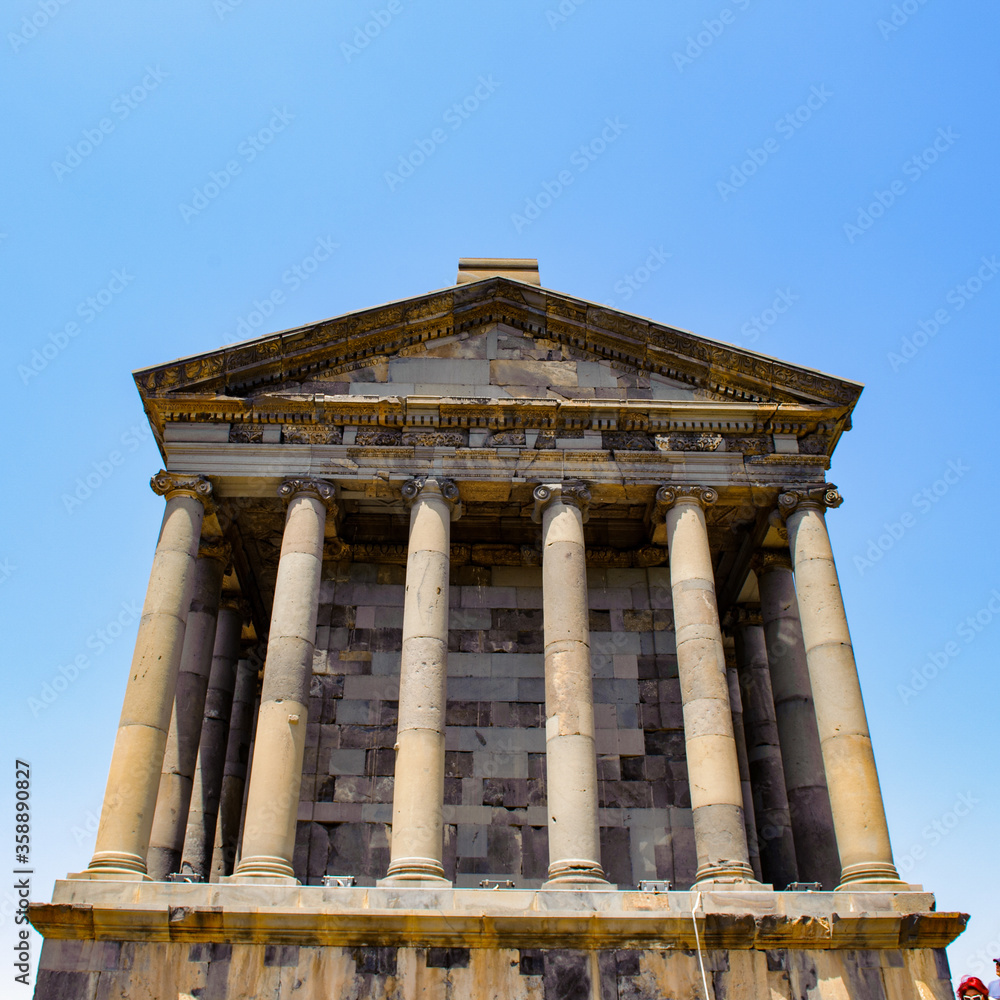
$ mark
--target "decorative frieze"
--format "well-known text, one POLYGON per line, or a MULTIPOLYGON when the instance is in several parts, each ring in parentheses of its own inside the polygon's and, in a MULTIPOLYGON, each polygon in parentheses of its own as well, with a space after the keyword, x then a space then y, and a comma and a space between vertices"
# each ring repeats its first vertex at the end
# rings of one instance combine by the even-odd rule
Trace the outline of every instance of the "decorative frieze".
POLYGON ((329 425, 284 424, 282 428, 282 442, 293 444, 324 445, 338 445, 342 443, 343 437, 342 428, 329 425))

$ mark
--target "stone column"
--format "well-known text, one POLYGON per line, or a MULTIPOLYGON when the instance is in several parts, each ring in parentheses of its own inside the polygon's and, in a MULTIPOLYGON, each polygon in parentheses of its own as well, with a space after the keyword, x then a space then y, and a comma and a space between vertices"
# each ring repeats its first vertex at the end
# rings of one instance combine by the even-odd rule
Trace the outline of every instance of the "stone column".
POLYGON ((229 726, 233 704, 245 604, 238 596, 224 596, 220 606, 198 750, 198 758, 193 782, 183 847, 180 872, 208 881, 209 877, 226 755, 229 726))
POLYGON ((543 618, 546 731, 546 761, 549 855, 548 884, 607 882, 600 860, 597 773, 589 635, 589 611, 583 525, 591 493, 582 483, 569 482, 535 487, 534 520, 542 523, 543 618))
POLYGON ((682 698, 686 751, 697 858, 696 883, 715 881, 754 883, 745 831, 740 777, 728 692, 725 657, 719 621, 711 556, 704 508, 718 499, 714 489, 692 486, 664 486, 656 494, 658 506, 665 509, 679 676, 682 698))
POLYGON ((291 479, 279 486, 279 495, 288 502, 273 603, 249 789, 241 855, 233 879, 283 883, 296 883, 292 862, 300 791, 327 511, 334 503, 334 488, 328 483, 310 479, 291 479))
POLYGON ((200 546, 195 575, 195 584, 189 611, 167 742, 165 750, 147 860, 148 873, 154 880, 165 880, 169 874, 180 870, 181 854, 191 798, 193 777, 196 768, 209 674, 211 669, 222 580, 229 555, 227 546, 214 541, 200 546))
POLYGON ((764 879, 780 891, 799 878, 774 707, 763 627, 759 610, 740 606, 737 611, 734 633, 744 712, 744 724, 762 873, 764 879))
POLYGON ((756 564, 772 689, 800 881, 821 883, 824 889, 833 890, 840 881, 840 863, 800 622, 789 552, 768 550, 759 554, 756 564))
POLYGON ((76 878, 147 879, 146 858, 192 591, 203 517, 213 489, 207 479, 199 476, 182 476, 161 472, 151 479, 153 491, 166 497, 166 505, 153 563, 113 752, 95 850, 87 870, 76 878))
POLYGON ((749 861, 756 880, 762 878, 751 782, 750 775, 739 678, 736 662, 735 651, 731 644, 727 643, 725 647, 727 667, 727 677, 733 727, 739 767, 744 815, 744 827, 747 837, 749 861))
POLYGON ((854 889, 865 886, 890 890, 905 886, 894 866, 883 803, 850 635, 824 515, 826 507, 838 507, 843 499, 831 484, 813 488, 786 492, 779 497, 779 506, 786 519, 793 564, 799 613, 838 847, 842 866, 840 889, 854 889))
POLYGON ((254 726, 256 717, 259 681, 258 675, 263 659, 255 649, 241 659, 238 666, 225 757, 225 765, 220 793, 219 808, 212 859, 211 876, 212 882, 232 874, 237 860, 244 806, 248 768, 252 753, 254 726))
POLYGON ((398 725, 394 777, 391 857, 386 878, 396 880, 430 880, 446 884, 443 861, 443 808, 445 761, 445 726, 450 576, 450 522, 461 514, 458 488, 451 480, 419 477, 409 480, 403 487, 403 500, 411 510, 402 631, 398 725))

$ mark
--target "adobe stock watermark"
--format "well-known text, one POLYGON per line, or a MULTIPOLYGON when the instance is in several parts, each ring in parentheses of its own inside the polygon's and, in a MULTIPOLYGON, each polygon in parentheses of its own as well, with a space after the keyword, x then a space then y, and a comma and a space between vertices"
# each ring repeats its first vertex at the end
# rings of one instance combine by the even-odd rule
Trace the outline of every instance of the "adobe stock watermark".
MULTIPOLYGON (((394 191, 414 174, 447 140, 449 136, 443 127, 438 127, 433 129, 427 137, 415 140, 411 150, 400 157, 395 171, 385 171, 383 175, 390 192, 394 191)), ((444 111, 442 118, 452 133, 457 132, 472 115, 490 98, 500 85, 490 73, 489 77, 479 76, 476 87, 460 101, 456 102, 444 111)))
POLYGON ((243 166, 252 163, 295 119, 295 115, 284 108, 272 108, 272 115, 267 124, 248 136, 237 146, 236 157, 227 161, 222 170, 210 172, 206 183, 193 189, 190 203, 181 202, 177 205, 181 216, 186 224, 199 215, 229 186, 233 179, 242 173, 243 166))
POLYGON ((917 863, 926 859, 928 848, 934 848, 941 844, 961 823, 965 819, 969 817, 982 800, 973 795, 971 791, 958 794, 951 808, 923 828, 921 832, 921 841, 911 846, 906 853, 895 858, 897 870, 903 875, 907 875, 913 870, 917 863))
MULTIPOLYGON (((628 302, 636 292, 652 278, 672 256, 661 246, 650 246, 648 255, 643 263, 617 281, 613 287, 614 292, 621 297, 624 302, 628 302)), ((612 308, 618 308, 618 302, 614 299, 608 299, 603 303, 612 308)))
POLYGON ((385 8, 369 10, 371 18, 356 29, 352 38, 353 44, 342 42, 340 46, 341 51, 348 63, 370 45, 374 39, 380 36, 385 28, 404 10, 401 0, 389 0, 385 8))
POLYGON ((0 584, 4 583, 9 579, 17 569, 16 565, 12 564, 9 558, 5 558, 0 563, 0 584))
POLYGON ((551 29, 555 30, 562 24, 569 20, 587 0, 560 0, 559 4, 554 8, 550 8, 546 10, 546 19, 551 29))
MULTIPOLYGON (((60 329, 49 335, 48 340, 39 348, 34 349, 27 363, 17 365, 17 373, 23 385, 28 385, 31 380, 37 377, 70 346, 74 339, 81 334, 83 327, 75 320, 70 320, 60 329)), ((99 291, 83 300, 77 305, 76 314, 86 324, 90 324, 108 308, 112 303, 134 280, 134 276, 123 267, 112 271, 110 280, 99 291)))
POLYGON ((8 40, 15 54, 37 36, 61 11, 71 0, 40 0, 32 14, 22 17, 19 30, 15 32, 8 32, 8 40))
MULTIPOLYGON (((771 159, 782 148, 779 140, 773 137, 768 137, 758 146, 746 148, 747 158, 737 164, 731 165, 728 181, 717 181, 716 188, 724 202, 746 184, 747 180, 771 159)), ((793 137, 812 119, 814 114, 824 107, 833 94, 824 84, 813 86, 804 102, 780 118, 775 122, 774 129, 778 134, 787 140, 793 137)))
POLYGON ((746 11, 753 0, 734 0, 735 11, 730 7, 723 8, 716 17, 703 20, 701 29, 696 34, 687 36, 684 52, 673 51, 672 56, 675 66, 681 73, 698 58, 735 22, 737 13, 746 11))
POLYGON ((94 655, 81 652, 68 662, 59 666, 41 686, 36 695, 28 697, 26 703, 35 719, 49 707, 78 680, 81 675, 93 665, 94 657, 99 656, 125 634, 130 625, 138 621, 142 613, 142 606, 134 601, 122 602, 120 612, 87 637, 83 645, 94 655))
MULTIPOLYGON (((896 178, 890 182, 885 190, 875 189, 872 202, 858 208, 854 223, 849 222, 842 225, 845 236, 851 244, 871 229, 874 225, 909 189, 904 179, 896 178)), ((920 152, 908 158, 899 169, 912 183, 918 182, 943 154, 949 150, 961 136, 950 127, 939 128, 933 140, 920 152)))
POLYGON ((923 663, 912 671, 908 684, 897 685, 897 692, 905 705, 915 698, 944 670, 961 655, 964 647, 974 642, 983 631, 989 627, 1000 613, 1000 590, 993 589, 987 602, 973 614, 968 615, 955 628, 956 638, 948 641, 940 649, 928 650, 923 663))
POLYGON ((575 180, 576 176, 583 174, 617 139, 629 126, 621 121, 619 117, 605 119, 605 125, 601 132, 587 143, 582 143, 569 157, 569 165, 575 169, 576 173, 569 169, 562 169, 552 181, 543 182, 541 190, 527 199, 521 212, 511 214, 511 220, 518 234, 535 221, 558 199, 575 180))
POLYGON ((51 165, 57 179, 61 181, 93 154, 106 138, 115 131, 116 122, 121 123, 130 117, 162 83, 169 75, 158 66, 154 67, 147 66, 145 74, 139 83, 115 97, 109 107, 109 115, 102 117, 93 128, 84 129, 80 139, 66 147, 64 160, 54 160, 51 165))
POLYGON ((945 297, 945 301, 951 309, 943 306, 936 309, 930 318, 918 320, 916 330, 909 336, 902 336, 899 351, 890 351, 887 355, 888 362, 893 372, 897 372, 914 358, 940 331, 952 319, 952 312, 960 312, 989 284, 1000 270, 1000 262, 996 255, 982 256, 980 266, 973 274, 949 290, 945 297))
POLYGON ((854 564, 860 575, 872 568, 911 530, 919 523, 918 515, 923 516, 932 510, 948 492, 970 472, 971 468, 960 459, 949 461, 945 472, 929 486, 922 489, 912 496, 911 505, 917 513, 907 510, 903 511, 897 520, 883 523, 884 532, 868 540, 864 555, 855 555, 854 564))
POLYGON ((876 22, 876 26, 880 32, 884 40, 888 40, 894 34, 907 24, 912 17, 926 4, 929 0, 902 0, 902 2, 893 5, 887 18, 881 18, 876 22))
POLYGON ((138 450, 144 442, 150 438, 152 433, 148 425, 137 422, 121 435, 119 441, 120 448, 113 449, 101 458, 90 463, 91 467, 85 474, 77 478, 71 490, 62 493, 61 500, 67 513, 71 515, 89 499, 114 473, 117 468, 124 464, 128 456, 138 450))
POLYGON ((236 324, 236 339, 246 339, 252 337, 257 329, 274 313, 276 308, 287 301, 287 295, 295 292, 319 269, 320 265, 328 260, 340 246, 328 237, 322 237, 317 240, 312 251, 291 267, 283 272, 280 279, 280 285, 274 288, 262 300, 254 299, 252 310, 244 316, 239 317, 236 324))
POLYGON ((771 304, 763 309, 760 314, 756 314, 740 327, 740 334, 742 342, 749 345, 755 343, 761 335, 765 333, 779 321, 782 315, 786 314, 794 303, 798 301, 800 297, 792 292, 790 288, 783 289, 779 288, 775 290, 775 296, 771 304))

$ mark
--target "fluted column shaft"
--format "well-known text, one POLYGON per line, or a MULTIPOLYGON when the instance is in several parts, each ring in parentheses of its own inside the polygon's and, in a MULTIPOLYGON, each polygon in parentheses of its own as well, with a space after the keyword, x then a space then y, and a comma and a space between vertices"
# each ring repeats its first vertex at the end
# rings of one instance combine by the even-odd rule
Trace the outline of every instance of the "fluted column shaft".
POLYGON ((208 680, 211 668, 221 588, 227 554, 221 545, 212 545, 208 551, 204 545, 200 548, 195 573, 195 583, 188 617, 167 742, 165 750, 147 860, 147 869, 152 879, 165 880, 170 873, 178 871, 196 767, 208 680))
POLYGON ((246 780, 251 752, 258 678, 259 658, 254 654, 251 658, 241 658, 238 664, 225 753, 225 762, 221 785, 210 876, 212 881, 232 874, 235 866, 246 787, 246 780))
POLYGON ((534 519, 542 524, 543 623, 546 731, 546 762, 549 856, 548 883, 607 882, 600 861, 597 772, 589 634, 589 613, 583 521, 590 494, 582 483, 566 483, 536 487, 534 519))
POLYGON ((833 890, 840 881, 840 864, 808 670, 789 553, 767 551, 762 554, 757 573, 774 704, 800 881, 818 882, 827 890, 833 890))
POLYGON ((702 487, 662 487, 657 494, 658 505, 665 510, 677 653, 697 860, 696 882, 716 880, 753 882, 742 803, 742 792, 728 692, 725 656, 720 626, 704 506, 715 502, 716 492, 702 487))
POLYGON ((284 482, 278 493, 289 501, 277 573, 251 773, 241 856, 233 878, 276 882, 294 881, 293 854, 305 743, 327 508, 333 501, 333 487, 317 480, 297 479, 284 482))
POLYGON ((198 748, 198 754, 186 824, 180 871, 208 881, 226 756, 227 740, 237 673, 237 664, 244 615, 238 599, 224 598, 218 613, 216 632, 198 748))
POLYGON ((94 854, 87 871, 78 876, 88 878, 147 878, 146 859, 195 574, 195 566, 206 504, 211 496, 211 485, 204 477, 176 476, 162 471, 151 480, 152 489, 167 499, 142 614, 112 758, 94 854))
POLYGON ((743 715, 761 867, 764 879, 780 890, 799 879, 787 796, 763 629, 758 611, 740 608, 734 630, 736 652, 744 710, 743 715))
POLYGON ((793 563, 799 612, 834 823, 842 867, 840 888, 848 889, 864 883, 889 888, 903 886, 893 862, 885 813, 848 625, 824 515, 825 508, 843 502, 833 486, 806 491, 789 491, 778 499, 786 520, 793 563))
POLYGON ((452 481, 418 477, 403 486, 403 498, 410 508, 410 525, 404 603, 396 747, 391 855, 387 879, 445 881, 443 863, 443 809, 445 762, 445 731, 450 571, 450 522, 458 513, 458 489, 452 481))

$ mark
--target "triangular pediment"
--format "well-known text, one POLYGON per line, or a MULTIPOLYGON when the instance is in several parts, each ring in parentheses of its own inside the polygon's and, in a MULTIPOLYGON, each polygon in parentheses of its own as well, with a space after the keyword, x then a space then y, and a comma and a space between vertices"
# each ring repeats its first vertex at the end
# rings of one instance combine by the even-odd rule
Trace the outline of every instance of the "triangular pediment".
POLYGON ((246 341, 200 355, 137 371, 134 376, 144 399, 176 393, 247 398, 262 394, 419 395, 577 399, 744 401, 750 403, 794 403, 851 409, 862 386, 517 280, 493 277, 246 341))

